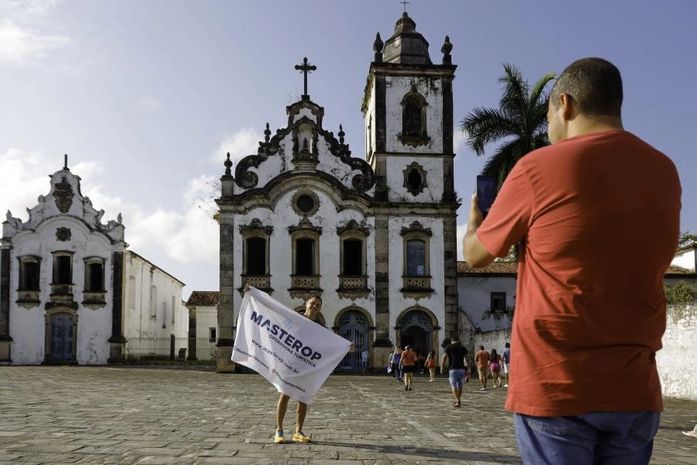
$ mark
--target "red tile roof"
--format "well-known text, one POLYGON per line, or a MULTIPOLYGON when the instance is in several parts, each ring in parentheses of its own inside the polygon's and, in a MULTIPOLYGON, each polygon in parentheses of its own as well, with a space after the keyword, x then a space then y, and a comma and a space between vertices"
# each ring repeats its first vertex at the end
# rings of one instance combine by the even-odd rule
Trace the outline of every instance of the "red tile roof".
POLYGON ((187 302, 187 305, 192 306, 216 306, 219 302, 219 291, 193 291, 187 302))
POLYGON ((511 262, 495 261, 483 268, 474 268, 464 261, 457 261, 457 274, 477 274, 500 275, 513 275, 517 274, 518 262, 511 262))

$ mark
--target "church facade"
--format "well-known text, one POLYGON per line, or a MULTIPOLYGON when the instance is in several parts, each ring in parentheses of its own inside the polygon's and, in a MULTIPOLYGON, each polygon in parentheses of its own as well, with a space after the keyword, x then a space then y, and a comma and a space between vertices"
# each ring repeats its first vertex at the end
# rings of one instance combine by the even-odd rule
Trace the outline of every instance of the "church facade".
POLYGON ((3 223, 0 244, 0 364, 105 364, 111 361, 122 361, 126 356, 159 355, 166 356, 179 347, 187 348, 188 311, 180 302, 183 283, 128 249, 124 237, 125 229, 119 213, 117 219, 102 223, 104 211, 95 209, 90 199, 81 193, 80 178, 69 170, 66 157, 65 167, 51 176, 49 194, 39 196, 37 205, 28 210, 29 218, 25 223, 8 212, 3 223))
POLYGON ((229 363, 238 311, 246 284, 270 293, 274 298, 299 311, 308 295, 319 295, 323 301, 321 323, 356 344, 356 354, 349 354, 338 368, 349 370, 356 369, 358 353, 368 348, 372 367, 383 364, 394 345, 412 344, 418 352, 427 353, 458 332, 456 249, 456 199, 453 174, 453 107, 452 84, 456 67, 451 63, 449 38, 445 38, 441 63, 432 63, 426 39, 416 31, 415 22, 405 13, 396 23, 393 35, 383 43, 378 33, 374 43, 374 60, 370 65, 362 106, 365 124, 365 155, 353 157, 340 124, 336 134, 324 126, 324 108, 311 100, 307 90, 307 72, 315 68, 306 61, 296 67, 305 73, 305 92, 299 101, 287 107, 288 124, 272 133, 268 126, 256 154, 245 157, 233 168, 231 159, 226 160, 218 203, 220 232, 220 281, 217 354, 219 372, 233 369, 229 363))

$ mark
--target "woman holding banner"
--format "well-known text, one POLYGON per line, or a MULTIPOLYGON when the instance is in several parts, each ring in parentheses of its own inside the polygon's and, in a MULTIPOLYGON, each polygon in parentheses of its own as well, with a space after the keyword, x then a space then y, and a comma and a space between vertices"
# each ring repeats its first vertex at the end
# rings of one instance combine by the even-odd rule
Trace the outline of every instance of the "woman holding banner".
MULTIPOLYGON (((274 441, 277 444, 285 442, 283 430, 283 423, 287 408, 289 399, 288 395, 281 393, 278 401, 276 419, 277 417, 277 423, 274 441)), ((293 442, 306 443, 311 441, 310 437, 306 436, 302 431, 302 429, 307 412, 307 404, 299 401, 297 408, 297 415, 295 432, 292 438, 293 442)), ((304 315, 312 321, 316 321, 321 309, 322 301, 319 296, 309 296, 305 303, 305 310, 304 315)))

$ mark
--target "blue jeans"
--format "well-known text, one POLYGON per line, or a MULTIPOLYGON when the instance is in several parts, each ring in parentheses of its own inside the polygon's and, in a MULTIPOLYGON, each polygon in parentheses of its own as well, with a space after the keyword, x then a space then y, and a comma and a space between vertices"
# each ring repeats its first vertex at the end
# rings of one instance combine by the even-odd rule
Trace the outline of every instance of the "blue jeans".
POLYGON ((660 413, 656 412, 644 411, 640 412, 596 412, 576 416, 554 417, 539 417, 515 414, 514 418, 519 450, 525 464, 545 465, 641 465, 650 463, 654 437, 660 424, 660 413))

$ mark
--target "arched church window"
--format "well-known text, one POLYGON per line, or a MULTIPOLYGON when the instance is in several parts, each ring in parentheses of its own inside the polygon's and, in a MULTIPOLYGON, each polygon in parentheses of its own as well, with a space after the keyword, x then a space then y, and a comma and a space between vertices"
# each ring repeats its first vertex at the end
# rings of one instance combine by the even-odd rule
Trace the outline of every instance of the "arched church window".
POLYGON ((427 132, 427 101, 413 86, 412 90, 405 95, 401 101, 402 109, 402 131, 399 137, 402 143, 413 146, 422 145, 430 141, 427 132))
POLYGON ((249 224, 241 225, 239 228, 242 239, 243 251, 243 271, 241 275, 241 285, 238 290, 242 293, 247 285, 253 286, 266 292, 271 292, 270 279, 271 279, 269 262, 270 248, 270 238, 273 232, 273 226, 264 226, 260 219, 254 218, 249 224))
POLYGON ((407 276, 426 276, 426 256, 425 251, 426 245, 424 241, 420 240, 409 240, 407 243, 407 276))

